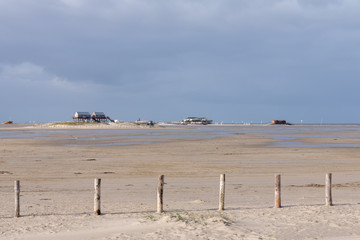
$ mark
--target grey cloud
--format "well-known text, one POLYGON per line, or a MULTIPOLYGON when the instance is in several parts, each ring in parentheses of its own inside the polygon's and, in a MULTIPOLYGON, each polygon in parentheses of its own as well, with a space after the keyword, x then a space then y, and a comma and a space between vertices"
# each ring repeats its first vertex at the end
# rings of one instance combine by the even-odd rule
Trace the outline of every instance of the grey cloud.
MULTIPOLYGON (((359 39, 358 28, 360 3, 353 1, 258 0, 252 1, 145 1, 141 0, 129 1, 42 1, 0 2, 0 47, 2 68, 1 82, 20 76, 18 71, 13 77, 6 72, 10 66, 24 67, 24 62, 32 63, 32 72, 23 72, 23 78, 31 76, 42 81, 48 92, 53 92, 61 109, 60 99, 83 106, 94 105, 116 111, 118 104, 132 118, 140 112, 165 117, 162 108, 166 108, 170 120, 175 120, 187 112, 203 111, 215 117, 234 118, 231 108, 224 112, 230 104, 240 106, 249 115, 268 114, 269 109, 296 117, 297 113, 291 110, 291 106, 296 106, 299 111, 308 111, 313 104, 324 107, 328 104, 340 104, 332 98, 335 94, 343 97, 342 104, 352 106, 358 103, 355 90, 360 86, 355 77, 360 73, 356 65, 360 56, 357 46, 359 39), (71 93, 63 86, 72 87, 78 91, 90 92, 97 88, 100 101, 77 99, 75 93, 71 93), (153 106, 143 107, 142 103, 150 100, 153 106), (215 104, 219 108, 210 108, 207 104, 215 104)), ((7 88, 20 89, 22 84, 15 82, 7 88)), ((33 92, 41 92, 34 87, 33 92)), ((316 115, 316 110, 311 114, 316 115)))

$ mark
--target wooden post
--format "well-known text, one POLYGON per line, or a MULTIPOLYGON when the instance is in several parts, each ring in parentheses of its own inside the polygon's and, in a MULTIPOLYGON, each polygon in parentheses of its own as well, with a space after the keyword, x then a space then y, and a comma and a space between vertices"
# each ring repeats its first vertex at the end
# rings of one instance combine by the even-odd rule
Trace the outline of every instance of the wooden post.
POLYGON ((326 206, 330 206, 334 205, 332 203, 332 175, 331 173, 327 173, 326 175, 325 182, 326 182, 325 187, 326 202, 326 206))
POLYGON ((164 175, 160 175, 158 181, 157 198, 157 213, 159 213, 159 214, 163 212, 163 193, 164 179, 164 175))
POLYGON ((277 208, 281 208, 281 179, 280 174, 276 175, 275 176, 275 206, 273 207, 277 208))
POLYGON ((94 211, 94 215, 101 215, 101 211, 100 206, 101 208, 101 179, 97 179, 97 177, 94 182, 94 211))
POLYGON ((225 194, 225 174, 220 174, 220 181, 219 198, 219 211, 220 211, 224 210, 225 194))
POLYGON ((14 183, 15 200, 15 212, 14 216, 17 218, 18 217, 20 217, 20 181, 18 180, 17 179, 14 183))

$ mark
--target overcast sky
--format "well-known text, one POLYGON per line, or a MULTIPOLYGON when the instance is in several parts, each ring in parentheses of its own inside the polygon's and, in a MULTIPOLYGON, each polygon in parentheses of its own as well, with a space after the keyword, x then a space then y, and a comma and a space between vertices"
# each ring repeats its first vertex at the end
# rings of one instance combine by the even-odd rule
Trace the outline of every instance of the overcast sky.
POLYGON ((189 116, 203 116, 218 122, 268 122, 274 119, 282 119, 295 123, 355 123, 360 123, 360 1, 350 0, 142 0, 0 0, 0 121, 12 120, 16 122, 34 121, 39 122, 70 120, 76 111, 102 111, 114 119, 132 121, 138 118, 157 121, 178 121, 189 116))

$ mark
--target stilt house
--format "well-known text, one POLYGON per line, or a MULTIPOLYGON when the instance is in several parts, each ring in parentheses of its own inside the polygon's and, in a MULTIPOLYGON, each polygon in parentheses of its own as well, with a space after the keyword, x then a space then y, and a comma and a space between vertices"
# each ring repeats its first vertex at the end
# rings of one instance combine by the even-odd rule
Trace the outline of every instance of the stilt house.
POLYGON ((204 117, 189 117, 185 119, 182 122, 182 124, 186 124, 184 125, 191 124, 199 124, 204 125, 211 124, 212 122, 212 120, 209 120, 204 117))
POLYGON ((74 116, 73 117, 74 121, 78 121, 87 122, 91 121, 91 116, 89 112, 76 112, 74 116))
POLYGON ((108 116, 107 118, 106 115, 102 112, 93 112, 92 117, 92 119, 96 122, 105 122, 108 120, 108 116))

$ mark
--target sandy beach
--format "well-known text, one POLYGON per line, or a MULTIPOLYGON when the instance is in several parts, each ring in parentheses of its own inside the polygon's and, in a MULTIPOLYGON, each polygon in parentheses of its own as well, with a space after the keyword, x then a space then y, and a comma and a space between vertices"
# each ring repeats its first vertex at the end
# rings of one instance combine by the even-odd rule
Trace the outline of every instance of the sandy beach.
POLYGON ((360 126, 343 127, 333 126, 257 126, 216 126, 137 128, 128 127, 126 131, 118 127, 88 128, 81 127, 65 128, 56 128, 45 125, 37 126, 14 126, 0 127, 0 239, 221 239, 360 239, 360 126), (164 199, 164 214, 156 214, 157 177, 165 174, 164 199), (101 178, 101 216, 93 216, 94 178, 101 178), (333 173, 333 207, 325 206, 325 173, 333 173), (282 188, 282 208, 274 208, 274 174, 281 174, 282 188), (14 180, 21 180, 21 217, 14 218, 14 180), (218 211, 219 185, 219 174, 226 174, 225 211, 218 211), (215 132, 219 134, 211 137, 215 132))

